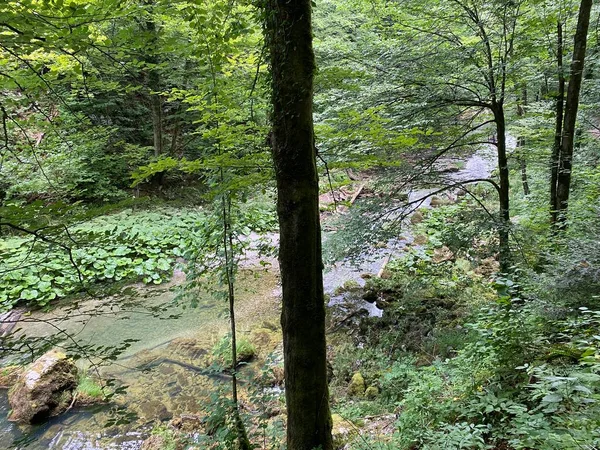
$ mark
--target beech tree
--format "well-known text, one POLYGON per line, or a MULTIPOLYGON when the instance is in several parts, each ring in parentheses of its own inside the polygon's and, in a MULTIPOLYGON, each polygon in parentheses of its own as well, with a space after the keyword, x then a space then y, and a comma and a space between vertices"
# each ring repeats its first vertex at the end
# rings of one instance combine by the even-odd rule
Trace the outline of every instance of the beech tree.
MULTIPOLYGON (((447 138, 436 143, 437 151, 423 166, 430 168, 435 160, 462 149, 491 145, 496 148, 498 180, 469 180, 464 183, 486 181, 493 184, 498 194, 499 212, 497 223, 499 242, 499 257, 503 272, 510 267, 509 231, 511 226, 510 215, 510 186, 507 135, 506 105, 510 100, 508 94, 516 84, 515 62, 518 58, 515 46, 519 36, 519 21, 527 6, 524 1, 506 2, 485 2, 478 0, 442 0, 425 4, 403 4, 401 9, 397 4, 381 5, 385 17, 380 26, 387 31, 388 38, 398 46, 391 71, 400 89, 396 89, 393 95, 397 103, 410 105, 406 120, 411 123, 420 116, 423 130, 444 128, 447 138)), ((431 148, 431 143, 424 139, 423 143, 431 148)), ((414 182, 417 177, 408 177, 414 182)))
POLYGON ((269 0, 266 5, 266 30, 271 59, 273 108, 271 141, 278 195, 277 207, 280 229, 279 260, 283 293, 283 306, 281 319, 283 334, 287 412, 287 450, 333 449, 326 368, 325 315, 322 269, 321 233, 318 202, 319 190, 312 116, 313 98, 313 77, 315 69, 311 25, 311 0, 269 0))
POLYGON ((582 0, 580 6, 577 27, 574 39, 574 47, 566 100, 564 108, 564 115, 558 161, 559 165, 556 177, 556 190, 552 188, 556 196, 552 204, 556 211, 554 217, 558 222, 560 228, 566 228, 566 214, 568 206, 571 178, 573 150, 575 135, 575 128, 586 52, 587 38, 592 5, 592 0, 582 0))

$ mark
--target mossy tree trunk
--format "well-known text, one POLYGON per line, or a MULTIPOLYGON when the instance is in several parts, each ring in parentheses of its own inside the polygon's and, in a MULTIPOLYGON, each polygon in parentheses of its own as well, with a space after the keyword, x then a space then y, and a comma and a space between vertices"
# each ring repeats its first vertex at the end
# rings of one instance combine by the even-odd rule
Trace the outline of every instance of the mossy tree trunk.
POLYGON ((278 194, 277 207, 280 229, 280 243, 279 258, 283 293, 282 322, 284 346, 286 399, 287 405, 287 450, 332 450, 331 422, 326 364, 325 315, 322 268, 321 234, 318 204, 319 195, 312 113, 313 79, 315 67, 312 41, 310 0, 266 0, 266 32, 270 50, 272 73, 273 126, 271 136, 272 153, 275 166, 278 194))
POLYGON ((491 109, 494 116, 494 120, 496 125, 497 139, 496 143, 497 151, 497 157, 499 176, 499 200, 500 212, 499 235, 499 259, 502 272, 508 272, 510 265, 510 248, 509 244, 510 220, 510 209, 509 198, 510 192, 509 173, 507 153, 506 125, 503 101, 492 100, 491 109))

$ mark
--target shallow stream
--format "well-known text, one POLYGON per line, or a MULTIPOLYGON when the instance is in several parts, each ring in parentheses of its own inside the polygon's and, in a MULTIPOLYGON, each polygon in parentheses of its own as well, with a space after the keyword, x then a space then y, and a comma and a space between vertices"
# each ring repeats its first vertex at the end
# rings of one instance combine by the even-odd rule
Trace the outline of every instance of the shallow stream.
MULTIPOLYGON (((118 384, 128 386, 126 395, 116 398, 116 404, 137 415, 137 419, 126 425, 106 427, 108 421, 115 417, 114 404, 110 407, 75 408, 39 427, 24 430, 5 420, 9 409, 6 391, 0 391, 0 448, 8 448, 16 440, 27 438, 29 444, 18 444, 12 448, 37 450, 46 449, 69 450, 138 449, 156 419, 166 420, 172 416, 201 411, 208 397, 224 381, 216 377, 209 377, 190 369, 227 331, 225 304, 207 296, 199 297, 197 308, 189 308, 189 302, 174 303, 176 286, 182 281, 180 273, 171 285, 154 287, 137 286, 127 294, 101 299, 84 299, 75 306, 56 307, 51 313, 34 313, 23 318, 18 328, 30 336, 48 336, 55 326, 65 330, 81 345, 117 346, 127 339, 135 340, 113 363, 99 369, 103 378, 114 378, 118 384)), ((255 256, 250 254, 238 285, 237 318, 240 334, 248 333, 258 319, 278 323, 279 300, 278 277, 275 269, 255 271, 248 268, 258 263, 255 256)), ((383 248, 370 249, 358 260, 342 260, 324 273, 325 292, 331 295, 331 305, 344 300, 334 294, 334 289, 350 279, 364 285, 363 273, 377 274, 390 257, 400 254, 411 238, 402 241, 392 240, 383 248)), ((458 171, 449 174, 449 181, 488 177, 494 166, 493 152, 487 147, 473 154, 458 171)), ((374 317, 383 312, 373 304, 355 298, 359 308, 364 308, 374 317)), ((409 194, 409 200, 416 200, 431 191, 415 190, 409 194)), ((428 207, 429 199, 421 206, 428 207)), ((269 236, 274 243, 277 236, 269 236)))
MULTIPOLYGON (((105 299, 88 299, 80 302, 76 309, 68 307, 71 319, 64 319, 67 307, 54 309, 51 313, 34 313, 24 318, 19 327, 30 336, 43 336, 52 332, 52 323, 71 334, 80 346, 87 344, 117 346, 127 339, 137 339, 115 361, 99 369, 103 379, 111 378, 117 380, 117 385, 128 385, 126 394, 116 398, 111 406, 76 408, 36 428, 22 429, 7 421, 8 405, 6 391, 0 391, 0 449, 8 448, 16 440, 26 438, 30 443, 17 444, 14 448, 39 450, 44 449, 78 450, 123 449, 138 449, 156 419, 165 420, 178 415, 202 411, 210 393, 229 379, 225 376, 207 376, 200 373, 199 361, 227 331, 226 304, 209 296, 200 298, 198 308, 189 308, 187 302, 174 303, 175 289, 138 286, 138 295, 116 296, 105 299), (128 424, 106 427, 108 421, 132 412, 138 417, 128 424), (114 406, 126 406, 126 410, 116 411, 114 406), (164 311, 151 312, 152 306, 164 311)), ((257 316, 266 321, 278 321, 279 297, 275 272, 255 271, 245 269, 238 285, 237 317, 240 334, 248 333, 257 316)))

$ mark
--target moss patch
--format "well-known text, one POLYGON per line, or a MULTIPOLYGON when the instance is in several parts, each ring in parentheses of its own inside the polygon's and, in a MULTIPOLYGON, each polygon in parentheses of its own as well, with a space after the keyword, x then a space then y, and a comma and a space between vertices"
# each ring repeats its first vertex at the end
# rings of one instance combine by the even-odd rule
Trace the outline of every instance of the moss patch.
POLYGON ((0 389, 9 389, 17 380, 23 369, 21 366, 8 366, 0 369, 0 389))
POLYGON ((77 404, 81 406, 105 402, 105 394, 99 382, 86 375, 82 375, 79 380, 76 391, 77 399, 77 404))

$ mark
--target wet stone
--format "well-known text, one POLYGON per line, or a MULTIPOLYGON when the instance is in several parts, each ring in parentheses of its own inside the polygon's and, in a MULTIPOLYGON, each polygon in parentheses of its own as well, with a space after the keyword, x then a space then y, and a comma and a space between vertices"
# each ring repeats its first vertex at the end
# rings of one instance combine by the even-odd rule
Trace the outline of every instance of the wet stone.
POLYGON ((9 393, 9 400, 12 410, 8 420, 26 424, 43 422, 49 418, 63 413, 70 406, 77 383, 77 369, 73 362, 63 353, 53 349, 36 360, 21 374, 9 393))
POLYGON ((200 358, 208 353, 206 349, 196 340, 191 338, 181 338, 173 340, 168 346, 167 349, 171 352, 188 358, 192 360, 196 360, 200 358))
POLYGON ((140 405, 140 411, 142 416, 149 420, 156 420, 163 421, 171 419, 173 415, 162 402, 155 400, 144 402, 140 405))
POLYGON ((190 433, 202 430, 202 417, 198 415, 189 414, 185 414, 178 417, 173 418, 169 425, 175 429, 186 433, 190 433))

